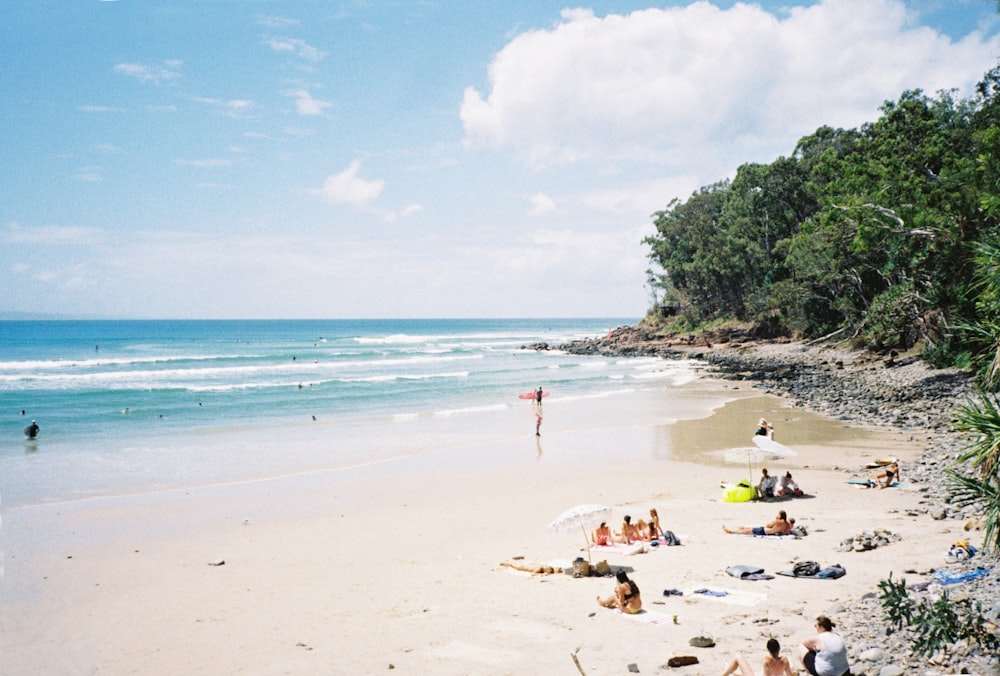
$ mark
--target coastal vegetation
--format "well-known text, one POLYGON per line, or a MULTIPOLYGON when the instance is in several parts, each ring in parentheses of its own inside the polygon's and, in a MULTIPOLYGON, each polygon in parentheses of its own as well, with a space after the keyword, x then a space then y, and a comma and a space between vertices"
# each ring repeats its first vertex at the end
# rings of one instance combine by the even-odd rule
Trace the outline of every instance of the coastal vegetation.
POLYGON ((1000 386, 1000 85, 999 66, 984 75, 973 96, 964 99, 947 90, 932 96, 916 89, 882 105, 880 118, 855 129, 821 128, 798 141, 792 155, 767 164, 742 164, 733 178, 700 188, 685 200, 676 199, 654 215, 655 233, 644 240, 652 264, 647 277, 654 297, 653 321, 668 306, 670 317, 659 319, 672 329, 689 330, 728 320, 747 324, 763 336, 785 335, 808 339, 834 334, 859 346, 882 352, 915 350, 935 366, 975 366, 981 384, 988 390, 1000 386))

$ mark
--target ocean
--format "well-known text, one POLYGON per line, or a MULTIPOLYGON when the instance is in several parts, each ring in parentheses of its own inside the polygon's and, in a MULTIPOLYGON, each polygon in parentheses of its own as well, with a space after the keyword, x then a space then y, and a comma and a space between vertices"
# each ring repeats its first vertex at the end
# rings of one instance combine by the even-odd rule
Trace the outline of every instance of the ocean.
POLYGON ((521 349, 540 342, 554 346, 578 338, 602 336, 615 327, 637 322, 636 318, 589 319, 368 320, 0 321, 0 436, 0 500, 4 507, 66 501, 211 483, 238 481, 323 468, 354 467, 461 446, 477 439, 499 439, 534 428, 529 404, 517 396, 540 385, 550 392, 544 407, 556 410, 561 402, 614 398, 636 390, 690 381, 689 366, 656 360, 574 356, 557 350, 521 349), (34 419, 41 428, 37 439, 27 439, 22 430, 34 419))

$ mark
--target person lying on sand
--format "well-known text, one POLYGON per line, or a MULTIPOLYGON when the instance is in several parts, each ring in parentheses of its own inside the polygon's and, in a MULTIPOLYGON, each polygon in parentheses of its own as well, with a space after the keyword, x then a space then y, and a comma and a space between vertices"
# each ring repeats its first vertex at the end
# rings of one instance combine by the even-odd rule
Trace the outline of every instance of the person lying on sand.
POLYGON ((521 562, 510 562, 506 561, 499 564, 502 567, 508 567, 517 570, 531 573, 534 575, 546 575, 553 574, 557 571, 554 567, 541 564, 532 564, 521 562))
POLYGON ((740 534, 760 536, 767 535, 786 535, 791 533, 794 520, 789 520, 785 511, 781 509, 775 519, 763 526, 754 527, 740 526, 731 529, 723 524, 723 529, 726 533, 733 534, 740 534))
MULTIPOLYGON (((766 645, 768 653, 765 657, 763 663, 763 676, 794 676, 789 660, 786 656, 780 655, 780 645, 776 639, 770 638, 766 645)), ((741 655, 736 655, 722 676, 729 676, 733 674, 739 674, 739 676, 755 676, 754 672, 745 658, 741 655)))
POLYGON ((622 613, 637 614, 642 610, 642 604, 639 589, 635 582, 629 579, 627 574, 624 570, 620 570, 616 573, 617 583, 613 595, 603 599, 597 595, 597 602, 602 606, 608 608, 618 608, 622 613))

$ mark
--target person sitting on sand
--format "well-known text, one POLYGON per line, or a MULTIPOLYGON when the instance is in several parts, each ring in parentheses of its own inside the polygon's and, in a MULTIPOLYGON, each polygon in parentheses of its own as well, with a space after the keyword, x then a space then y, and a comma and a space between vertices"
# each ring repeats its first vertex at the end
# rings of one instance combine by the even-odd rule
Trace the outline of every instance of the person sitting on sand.
POLYGON ((792 477, 791 473, 787 471, 786 472, 775 491, 775 496, 794 496, 798 497, 804 494, 792 477))
MULTIPOLYGON (((766 645, 768 653, 763 660, 763 676, 794 676, 789 660, 786 656, 780 655, 780 645, 776 639, 770 638, 766 645)), ((754 672, 745 658, 741 655, 736 655, 722 676, 729 676, 735 674, 742 676, 755 676, 754 672)))
POLYGON ((602 521, 598 527, 594 531, 592 535, 592 544, 596 546, 606 546, 610 544, 612 537, 611 531, 606 522, 602 521))
POLYGON ((766 468, 762 468, 762 475, 757 487, 756 494, 758 499, 761 499, 769 497, 774 497, 776 488, 778 481, 778 477, 770 476, 766 468))
POLYGON ((900 469, 897 461, 886 466, 883 472, 876 475, 876 482, 880 489, 888 488, 894 481, 898 481, 900 476, 900 469))
POLYGON ((657 538, 659 534, 663 532, 658 515, 658 511, 654 508, 649 509, 650 521, 650 525, 655 527, 656 531, 656 535, 653 536, 657 538))
POLYGON ((798 648, 797 654, 804 669, 814 676, 846 676, 850 674, 850 669, 847 658, 847 651, 845 643, 841 635, 832 631, 835 625, 828 617, 821 615, 817 618, 816 624, 817 634, 804 640, 798 648))
POLYGON ((534 575, 546 575, 553 574, 556 572, 554 567, 541 564, 530 564, 522 562, 505 562, 498 564, 502 567, 506 567, 521 571, 532 573, 534 575))
POLYGON ((769 535, 786 535, 791 533, 794 521, 790 522, 785 511, 781 509, 776 518, 764 526, 754 527, 741 526, 733 528, 729 528, 723 524, 724 532, 731 534, 739 534, 760 536, 769 535))
POLYGON ((755 432, 755 436, 764 436, 773 439, 774 435, 774 428, 766 419, 762 418, 759 421, 757 430, 755 432))
POLYGON ((603 599, 598 595, 597 602, 602 606, 608 608, 616 608, 625 613, 632 614, 640 613, 642 607, 639 589, 635 582, 630 579, 624 570, 620 570, 616 573, 617 583, 613 595, 603 599))
POLYGON ((631 522, 631 515, 625 515, 621 527, 621 532, 617 534, 618 541, 625 544, 629 544, 640 539, 638 530, 631 522))

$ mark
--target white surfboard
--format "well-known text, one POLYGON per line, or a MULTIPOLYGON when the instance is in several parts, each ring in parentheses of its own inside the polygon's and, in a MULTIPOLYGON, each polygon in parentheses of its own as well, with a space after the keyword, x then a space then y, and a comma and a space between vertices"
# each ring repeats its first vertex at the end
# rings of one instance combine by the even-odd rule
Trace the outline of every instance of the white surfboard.
POLYGON ((776 457, 790 457, 798 455, 789 448, 779 443, 768 437, 761 435, 753 435, 753 442, 759 449, 776 457))

